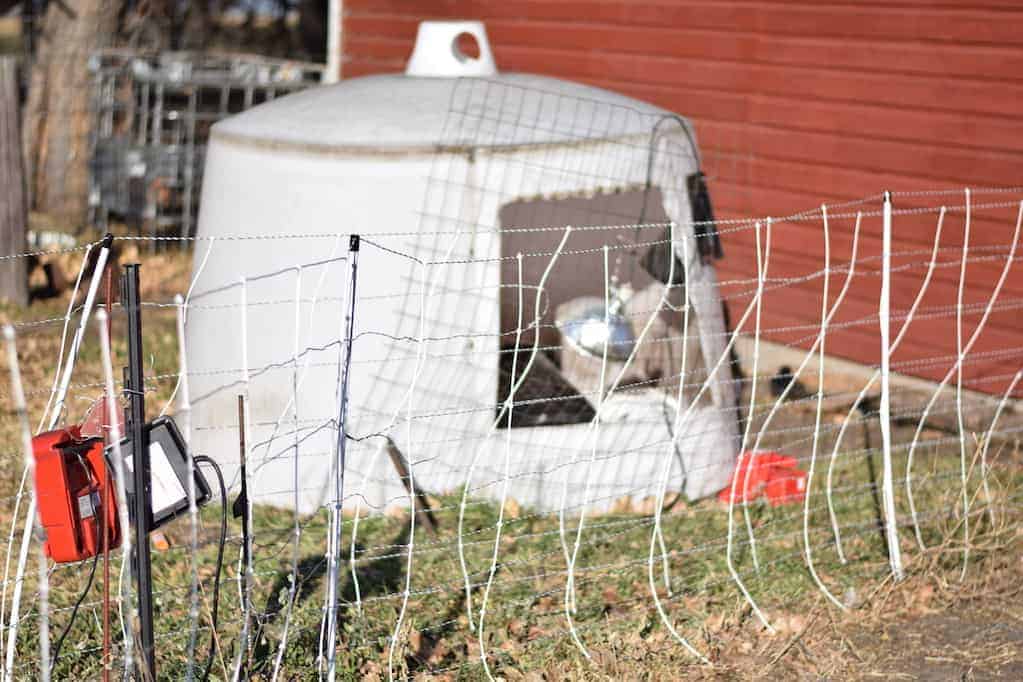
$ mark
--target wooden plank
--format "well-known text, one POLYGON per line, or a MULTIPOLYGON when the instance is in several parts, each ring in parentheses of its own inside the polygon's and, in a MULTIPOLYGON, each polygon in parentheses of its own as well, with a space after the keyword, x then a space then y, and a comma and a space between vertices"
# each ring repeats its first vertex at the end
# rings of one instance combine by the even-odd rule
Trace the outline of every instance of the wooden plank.
MULTIPOLYGON (((780 285, 774 282, 767 282, 771 289, 765 296, 763 310, 770 312, 781 310, 799 320, 807 329, 817 329, 820 317, 821 279, 813 282, 780 285)), ((942 298, 936 293, 927 296, 917 311, 912 334, 924 346, 931 347, 951 343, 954 339, 953 328, 955 299, 942 298)), ((985 326, 985 341, 996 342, 1001 347, 1013 347, 1023 330, 1018 319, 1023 311, 1023 296, 1007 296, 1003 291, 985 326)), ((855 297, 851 287, 833 321, 838 324, 876 316, 878 302, 876 286, 855 297)), ((723 296, 729 303, 742 309, 751 299, 755 284, 730 284, 724 288, 723 296)), ((964 314, 965 326, 972 327, 980 317, 988 302, 990 291, 982 295, 973 295, 964 314)), ((844 273, 835 272, 831 280, 830 299, 833 304, 844 281, 844 273)), ((904 301, 892 308, 894 317, 907 315, 912 301, 904 301)), ((722 275, 735 283, 731 272, 722 270, 722 275)), ((896 328, 901 327, 901 320, 896 328)))
MULTIPOLYGON (((713 178, 710 188, 715 199, 722 196, 745 198, 745 203, 740 206, 726 206, 722 201, 719 219, 775 216, 776 221, 785 220, 781 217, 803 212, 819 210, 820 204, 825 203, 832 207, 833 216, 838 205, 850 199, 864 199, 865 194, 839 196, 820 193, 814 185, 808 185, 803 190, 759 185, 746 181, 743 185, 733 178, 713 178)), ((895 218, 900 244, 929 248, 932 244, 939 206, 946 205, 949 209, 942 245, 956 246, 962 243, 963 209, 963 190, 954 190, 948 194, 911 197, 896 193, 896 209, 918 210, 922 207, 928 207, 927 212, 916 215, 902 215, 897 213, 895 218)), ((1018 213, 1018 203, 1021 197, 1018 193, 978 193, 973 197, 974 213, 972 222, 979 229, 971 230, 971 244, 983 244, 1008 247, 1012 237, 1018 213), (977 206, 982 203, 1005 204, 1000 209, 982 209, 977 206)), ((876 212, 880 197, 876 192, 861 204, 842 208, 847 215, 859 210, 876 212)), ((870 216, 862 225, 863 234, 874 235, 881 234, 876 216, 870 216)), ((799 221, 795 225, 804 225, 807 221, 799 221)), ((725 226, 727 233, 734 229, 725 226)))
MULTIPOLYGON (((851 135, 840 132, 820 133, 805 131, 798 132, 765 125, 753 125, 748 130, 715 132, 713 139, 729 135, 748 139, 749 151, 757 157, 832 166, 874 173, 880 166, 889 173, 923 179, 932 185, 999 186, 1012 183, 1014 177, 1023 177, 1023 156, 1018 153, 949 147, 940 143, 888 141, 882 142, 858 135, 851 135)), ((739 148, 746 140, 737 141, 732 144, 739 148)))
MULTIPOLYGON (((681 99, 692 99, 691 88, 720 91, 733 94, 760 94, 777 97, 853 103, 878 103, 929 112, 934 111, 1016 117, 1019 112, 1018 102, 1023 98, 1023 84, 986 80, 950 79, 946 77, 837 71, 799 65, 772 65, 619 53, 610 49, 582 50, 501 44, 495 46, 496 57, 505 70, 553 74, 563 78, 616 80, 668 88, 678 91, 681 99)), ((406 59, 411 51, 411 38, 382 37, 358 33, 350 37, 350 49, 361 57, 392 60, 406 59)))
MULTIPOLYGON (((20 254, 26 252, 27 234, 27 203, 20 131, 20 104, 17 59, 12 56, 0 56, 0 255, 20 254)), ((24 306, 28 301, 28 280, 25 258, 11 258, 0 264, 0 298, 24 306)))
POLYGON ((864 135, 880 139, 933 142, 978 149, 1023 152, 1023 137, 1019 136, 1020 125, 1018 119, 990 119, 981 124, 973 117, 967 115, 932 112, 907 111, 886 106, 881 102, 865 102, 858 104, 807 101, 799 102, 780 98, 756 96, 750 102, 750 120, 763 124, 785 126, 800 130, 849 133, 855 131, 857 135, 864 135))
POLYGON ((924 8, 872 7, 830 7, 818 4, 809 6, 775 6, 763 8, 759 13, 758 30, 778 35, 810 35, 851 40, 867 38, 874 40, 911 41, 927 41, 940 43, 1014 45, 1023 44, 1023 14, 976 10, 924 8))
MULTIPOLYGON (((893 370, 939 381, 954 363, 954 318, 942 320, 945 325, 939 338, 952 343, 934 344, 918 327, 921 321, 915 322, 893 357, 893 370)), ((964 382, 972 388, 995 394, 1003 390, 1011 377, 1023 364, 1023 351, 1016 342, 1006 345, 993 342, 985 328, 964 364, 964 382)), ((826 346, 827 354, 874 366, 878 365, 880 346, 876 319, 863 321, 853 325, 840 326, 852 318, 838 314, 829 330, 826 346)), ((811 347, 818 332, 817 322, 809 322, 806 318, 788 311, 785 306, 765 307, 762 316, 762 338, 786 345, 807 350, 811 347)), ((745 306, 732 304, 732 318, 736 318, 745 306)), ((973 325, 964 325, 968 337, 973 325)), ((901 326, 901 320, 895 323, 896 331, 901 326)), ((746 328, 744 333, 752 333, 752 328, 746 328)), ((821 312, 817 309, 817 321, 821 312)))
MULTIPOLYGON (((772 232, 771 252, 772 262, 771 271, 778 277, 800 277, 823 268, 823 241, 819 226, 806 228, 777 226, 772 232)), ((893 280, 897 290, 892 293, 893 305, 910 305, 930 261, 931 247, 908 249, 900 244, 895 248, 893 280)), ((1009 246, 994 252, 975 250, 967 261, 966 289, 969 300, 986 300, 1004 268, 1009 246)), ((958 287, 961 252, 958 246, 941 247, 929 290, 947 302, 955 300, 958 287)), ((739 277, 756 277, 754 234, 750 232, 724 234, 723 241, 728 267, 739 277)), ((854 297, 867 290, 861 280, 876 276, 880 263, 880 239, 864 234, 861 229, 857 260, 858 277, 852 286, 854 297)), ((1023 297, 1023 244, 1021 244, 1002 290, 1002 297, 1023 297)), ((851 233, 832 228, 832 264, 847 264, 851 245, 851 233)), ((876 291, 869 296, 876 299, 876 291)), ((879 283, 874 281, 875 290, 879 283)))

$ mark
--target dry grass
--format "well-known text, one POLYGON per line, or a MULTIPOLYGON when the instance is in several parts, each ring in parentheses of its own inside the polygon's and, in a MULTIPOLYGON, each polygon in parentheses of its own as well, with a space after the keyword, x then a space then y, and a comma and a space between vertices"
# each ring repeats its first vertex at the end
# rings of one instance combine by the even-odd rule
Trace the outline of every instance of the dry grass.
MULTIPOLYGON (((754 513, 762 570, 754 572, 742 532, 737 567, 776 628, 770 635, 758 624, 727 574, 722 543, 728 514, 713 500, 674 509, 664 522, 672 553, 673 595, 660 594, 675 625, 714 665, 700 666, 671 638, 653 610, 644 561, 649 543, 649 510, 634 509, 591 519, 580 561, 576 622, 593 659, 585 660, 567 637, 563 602, 565 577, 555 517, 509 508, 497 585, 488 622, 487 650, 495 673, 506 679, 769 679, 903 677, 1020 676, 1023 613, 1018 596, 1023 577, 1016 505, 1021 481, 1018 451, 992 451, 994 503, 989 514, 974 471, 971 478, 971 559, 965 581, 959 582, 964 547, 957 449, 942 443, 939 432, 918 456, 918 505, 925 516, 926 552, 914 549, 911 532, 902 533, 909 577, 897 586, 889 580, 884 548, 877 533, 858 436, 845 443, 837 481, 849 565, 837 563, 819 490, 812 499, 812 540, 822 580, 854 607, 846 615, 827 603, 809 580, 802 554, 800 509, 755 506, 754 513)), ((458 492, 436 499, 441 529, 437 538, 417 532, 413 595, 395 659, 398 673, 419 678, 483 679, 478 642, 468 630, 455 544, 458 492)), ((407 519, 399 514, 362 520, 358 549, 362 615, 355 612, 352 577, 344 577, 341 664, 345 678, 386 679, 389 634, 395 620, 404 577, 407 519)), ((172 549, 154 554, 161 678, 183 677, 188 626, 187 602, 191 557, 197 557, 204 590, 202 625, 208 627, 218 508, 214 505, 205 512, 200 551, 189 551, 187 521, 169 527, 172 549)), ((290 565, 291 513, 270 509, 257 510, 257 610, 264 621, 251 663, 255 678, 268 676, 282 631, 281 607, 290 565)), ((288 680, 313 677, 322 602, 325 520, 322 514, 302 519, 300 587, 283 668, 288 680)), ((173 388, 177 346, 172 308, 146 308, 148 412, 155 415, 173 388)), ((30 411, 37 420, 46 399, 59 346, 60 323, 20 328, 19 356, 30 394, 30 411)), ((187 286, 188 254, 136 252, 129 246, 121 261, 143 260, 143 299, 165 301, 187 286)), ((56 673, 59 678, 94 679, 98 674, 97 605, 83 610, 56 673)), ((224 677, 234 655, 240 607, 234 585, 239 525, 232 519, 219 631, 224 651, 214 664, 212 679, 224 677)), ((473 534, 466 558, 477 582, 489 566, 497 509, 491 502, 475 500, 465 519, 473 534)), ((73 422, 99 393, 98 352, 94 338, 83 350, 67 418, 73 422)), ((68 607, 81 590, 83 567, 60 567, 53 573, 53 627, 64 627, 68 607)), ((13 418, 0 419, 0 450, 8 461, 0 495, 13 495, 20 469, 13 418)), ((37 653, 35 614, 29 613, 19 639, 21 677, 34 678, 33 658, 37 653)), ((61 317, 67 298, 1 313, 12 321, 61 317)), ((780 431, 775 445, 800 455, 810 446, 807 431, 780 431)), ((778 422, 777 429, 797 429, 809 423, 806 409, 797 405, 778 422)), ((126 349, 116 325, 114 351, 122 363, 126 349)), ((80 254, 61 256, 68 271, 77 271, 80 254)), ((203 660, 209 631, 202 630, 198 652, 203 660)), ((896 442, 905 442, 911 431, 896 430, 896 442)), ((831 435, 824 435, 821 451, 830 451, 831 435)), ((0 507, 9 521, 11 499, 0 507)))

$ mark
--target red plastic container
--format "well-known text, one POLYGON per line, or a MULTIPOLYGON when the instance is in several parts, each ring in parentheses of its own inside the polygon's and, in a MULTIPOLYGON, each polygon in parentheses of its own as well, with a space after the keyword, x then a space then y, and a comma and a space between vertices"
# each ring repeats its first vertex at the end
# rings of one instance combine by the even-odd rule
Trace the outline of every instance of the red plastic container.
POLYGON ((727 503, 731 498, 734 485, 736 503, 755 501, 762 496, 773 506, 802 501, 805 494, 807 474, 797 467, 797 459, 772 451, 745 451, 739 459, 731 483, 718 494, 718 499, 727 503))
POLYGON ((33 439, 33 453, 35 461, 35 489, 40 519, 46 533, 45 552, 57 563, 80 561, 96 555, 102 550, 103 527, 107 529, 109 550, 118 547, 121 540, 113 478, 108 474, 102 438, 82 439, 77 426, 41 434, 33 439))

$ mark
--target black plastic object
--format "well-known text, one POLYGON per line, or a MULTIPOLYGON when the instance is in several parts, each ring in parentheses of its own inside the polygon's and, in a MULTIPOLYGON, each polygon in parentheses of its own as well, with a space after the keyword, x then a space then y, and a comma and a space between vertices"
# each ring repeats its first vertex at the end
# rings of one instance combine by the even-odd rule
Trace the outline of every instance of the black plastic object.
MULTIPOLYGON (((686 177, 686 187, 689 200, 697 249, 702 262, 706 263, 724 257, 718 232, 714 220, 714 214, 705 175, 700 171, 686 177)), ((664 241, 650 247, 641 259, 641 265, 653 278, 665 284, 669 284, 669 275, 673 274, 671 284, 677 286, 685 283, 684 269, 674 250, 671 241, 671 228, 666 227, 664 241), (671 272, 671 258, 675 258, 674 273, 671 272)))
MULTIPOLYGON (((151 530, 159 527, 188 511, 188 462, 186 444, 171 417, 161 417, 145 425, 149 440, 152 506, 151 512, 152 520, 151 530)), ((134 453, 129 438, 120 441, 125 473, 125 489, 128 496, 133 497, 135 491, 132 462, 134 453)), ((193 467, 196 506, 204 506, 211 499, 211 488, 198 467, 193 467)), ((113 448, 108 446, 106 451, 109 460, 113 448)))
POLYGON ((145 427, 143 345, 139 264, 124 265, 121 279, 122 303, 126 314, 129 363, 125 370, 124 388, 129 405, 126 421, 127 433, 134 446, 133 469, 134 488, 138 493, 134 499, 135 520, 133 524, 135 532, 134 555, 135 578, 137 587, 139 627, 140 657, 143 668, 140 672, 144 678, 156 680, 150 545, 151 515, 150 493, 151 489, 150 468, 150 450, 148 446, 148 434, 145 427))
POLYGON ((698 252, 705 263, 714 260, 723 258, 723 251, 715 222, 714 214, 705 175, 699 171, 688 176, 686 182, 698 252))

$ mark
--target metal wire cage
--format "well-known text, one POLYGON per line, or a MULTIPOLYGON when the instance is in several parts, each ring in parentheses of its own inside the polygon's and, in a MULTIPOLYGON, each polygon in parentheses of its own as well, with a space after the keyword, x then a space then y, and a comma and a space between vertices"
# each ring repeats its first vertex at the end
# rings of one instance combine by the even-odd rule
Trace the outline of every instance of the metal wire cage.
POLYGON ((211 125, 221 119, 286 94, 319 84, 324 68, 321 64, 267 58, 255 55, 184 52, 143 52, 127 49, 107 49, 93 53, 89 67, 94 76, 93 120, 90 142, 89 223, 106 232, 112 220, 121 221, 138 235, 188 237, 193 235, 207 141, 211 125))

